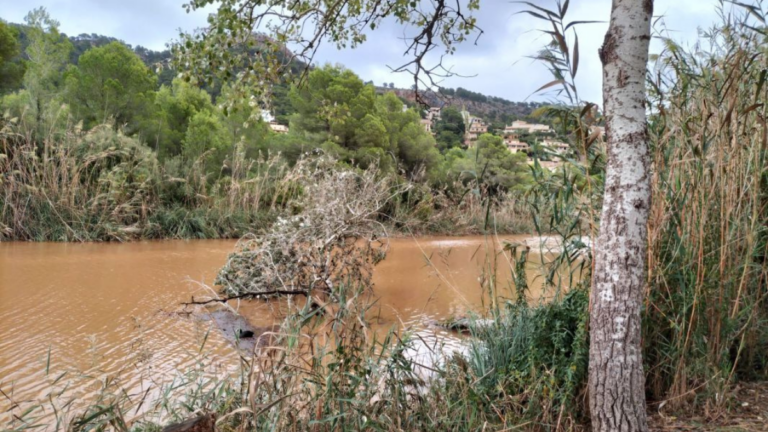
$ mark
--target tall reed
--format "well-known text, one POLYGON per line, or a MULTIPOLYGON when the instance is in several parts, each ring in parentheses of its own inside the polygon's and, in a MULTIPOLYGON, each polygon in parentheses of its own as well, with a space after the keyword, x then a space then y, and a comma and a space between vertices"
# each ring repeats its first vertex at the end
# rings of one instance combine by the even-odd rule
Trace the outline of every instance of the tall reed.
POLYGON ((668 38, 649 80, 653 113, 649 124, 653 151, 653 201, 649 226, 649 282, 645 305, 644 338, 649 390, 654 399, 667 401, 673 407, 697 400, 709 407, 724 407, 729 387, 738 379, 767 378, 768 370, 764 354, 768 349, 768 261, 768 127, 766 123, 768 92, 765 83, 768 60, 764 47, 766 31, 750 24, 753 11, 765 23, 766 14, 756 8, 723 15, 723 23, 702 34, 701 41, 691 48, 684 48, 668 38))
POLYGON ((40 139, 33 138, 24 125, 16 125, 14 119, 5 118, 0 133, 0 185, 0 239, 64 241, 93 241, 128 240, 138 238, 205 238, 236 237, 268 225, 272 213, 278 210, 291 188, 286 165, 276 157, 261 161, 247 160, 241 146, 237 146, 222 168, 222 174, 214 175, 205 170, 205 155, 195 160, 176 158, 160 163, 152 150, 135 139, 122 134, 109 125, 98 126, 87 132, 71 126, 40 139))
MULTIPOLYGON (((714 414, 728 405, 731 386, 740 379, 765 379, 767 363, 759 353, 768 351, 768 261, 768 159, 768 135, 765 82, 768 59, 764 46, 768 17, 761 1, 720 3, 721 22, 701 34, 699 42, 689 49, 679 45, 662 30, 658 35, 665 45, 648 76, 649 112, 649 133, 652 149, 652 204, 649 222, 648 281, 643 314, 644 356, 648 393, 656 407, 680 408, 686 406, 702 407, 714 414)), ((540 7, 526 11, 548 23, 546 32, 553 40, 536 58, 547 65, 556 80, 543 88, 559 83, 569 104, 542 109, 542 114, 558 120, 570 137, 575 156, 560 176, 538 179, 532 195, 534 214, 565 215, 553 230, 564 237, 582 227, 595 239, 601 197, 604 153, 596 132, 589 129, 601 120, 593 104, 580 102, 573 78, 576 70, 572 60, 578 56, 578 45, 570 46, 565 29, 575 25, 564 23, 563 9, 542 15, 540 7)))

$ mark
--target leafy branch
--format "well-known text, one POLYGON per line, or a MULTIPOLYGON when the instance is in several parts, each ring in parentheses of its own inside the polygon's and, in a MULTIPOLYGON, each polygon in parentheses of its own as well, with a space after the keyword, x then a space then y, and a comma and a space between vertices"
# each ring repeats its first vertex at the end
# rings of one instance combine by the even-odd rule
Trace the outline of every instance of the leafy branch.
POLYGON ((174 65, 182 71, 180 75, 187 81, 211 84, 217 80, 226 82, 244 98, 257 93, 267 105, 271 86, 279 82, 291 81, 296 68, 300 69, 298 84, 303 83, 322 43, 331 43, 339 49, 355 48, 366 41, 368 31, 375 31, 385 18, 392 17, 400 24, 421 29, 416 35, 404 38, 410 41, 403 56, 411 59, 402 65, 389 68, 396 72, 405 72, 413 75, 417 101, 424 103, 420 90, 436 88, 440 80, 457 74, 443 64, 444 57, 455 52, 455 47, 476 32, 478 38, 482 33, 471 13, 479 8, 479 0, 433 0, 427 3, 408 0, 314 0, 306 1, 284 0, 193 0, 184 7, 190 12, 218 3, 217 13, 209 15, 207 27, 192 33, 182 33, 179 40, 173 43, 174 65), (434 63, 428 55, 441 47, 445 51, 434 63))

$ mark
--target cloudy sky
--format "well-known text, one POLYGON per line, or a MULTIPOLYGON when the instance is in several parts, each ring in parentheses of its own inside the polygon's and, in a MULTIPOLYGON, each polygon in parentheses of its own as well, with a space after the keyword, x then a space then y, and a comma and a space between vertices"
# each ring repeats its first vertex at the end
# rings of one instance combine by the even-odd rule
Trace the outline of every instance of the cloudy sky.
MULTIPOLYGON (((516 14, 522 7, 506 0, 481 0, 481 9, 476 15, 484 33, 476 44, 466 42, 447 62, 455 71, 471 78, 451 78, 443 83, 448 87, 459 87, 512 100, 524 100, 537 88, 550 80, 546 70, 525 57, 533 54, 547 40, 535 30, 543 25, 529 16, 516 14)), ((178 36, 179 29, 189 31, 204 25, 208 11, 199 11, 187 14, 181 6, 186 0, 0 0, 0 18, 12 22, 21 22, 28 11, 37 6, 44 6, 54 18, 60 21, 62 31, 68 34, 95 33, 115 37, 133 45, 140 45, 157 50, 164 49, 167 42, 178 36)), ((388 22, 368 35, 368 41, 356 50, 339 51, 327 45, 319 52, 317 62, 339 63, 353 70, 365 80, 372 80, 377 83, 393 82, 400 87, 411 87, 412 78, 403 74, 392 74, 387 66, 396 67, 403 63, 405 46, 402 37, 410 33, 394 22, 388 22)), ((675 38, 687 43, 695 40, 699 29, 706 29, 718 20, 717 0, 656 0, 655 15, 661 17, 675 38)), ((597 54, 608 24, 590 24, 578 29, 581 57, 578 86, 583 99, 599 102, 601 81, 600 64, 597 54)), ((611 0, 571 0, 569 20, 609 20, 611 0)), ((542 6, 551 7, 555 0, 532 0, 542 6)), ((650 51, 657 52, 660 46, 656 40, 650 51)))

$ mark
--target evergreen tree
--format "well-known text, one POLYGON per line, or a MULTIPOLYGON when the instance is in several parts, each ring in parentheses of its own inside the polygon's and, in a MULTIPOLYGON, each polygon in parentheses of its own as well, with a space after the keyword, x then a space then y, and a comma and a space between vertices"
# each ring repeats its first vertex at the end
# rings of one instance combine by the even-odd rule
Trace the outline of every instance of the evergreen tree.
POLYGON ((88 50, 79 58, 77 66, 71 66, 66 73, 67 100, 70 104, 76 117, 83 120, 87 127, 113 120, 116 127, 128 126, 128 131, 136 129, 138 119, 149 107, 154 96, 156 77, 143 62, 130 48, 119 42, 112 42, 104 46, 88 50))
POLYGON ((36 8, 25 17, 25 21, 29 28, 27 33, 28 43, 26 50, 27 66, 23 81, 26 92, 26 103, 30 113, 34 120, 36 132, 40 135, 45 129, 45 124, 49 124, 60 117, 59 109, 60 105, 55 102, 61 97, 62 73, 67 64, 72 45, 58 30, 59 24, 57 20, 52 19, 44 8, 36 8))
POLYGON ((21 85, 24 76, 25 66, 19 57, 20 51, 20 45, 18 39, 18 32, 12 27, 1 21, 0 22, 0 95, 8 92, 17 90, 21 85))

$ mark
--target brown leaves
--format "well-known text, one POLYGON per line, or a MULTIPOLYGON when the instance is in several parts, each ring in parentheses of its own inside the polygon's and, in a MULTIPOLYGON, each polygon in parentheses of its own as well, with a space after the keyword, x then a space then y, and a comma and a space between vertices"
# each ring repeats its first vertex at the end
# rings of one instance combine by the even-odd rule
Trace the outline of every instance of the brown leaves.
POLYGON ((551 42, 540 52, 532 58, 545 64, 555 79, 541 87, 533 93, 538 93, 557 85, 561 86, 558 95, 565 93, 570 103, 578 106, 579 102, 578 93, 575 84, 575 78, 578 71, 580 57, 578 36, 575 30, 576 25, 594 23, 600 21, 578 21, 566 22, 565 19, 569 4, 568 0, 564 2, 557 1, 557 12, 547 9, 527 1, 514 2, 524 4, 530 8, 517 12, 517 14, 527 14, 550 24, 553 30, 540 30, 551 37, 551 42), (573 47, 569 46, 567 35, 568 31, 572 29, 573 47))
POLYGON ((316 291, 326 293, 334 297, 344 295, 339 291, 346 287, 370 287, 374 265, 380 260, 385 248, 379 240, 387 235, 383 226, 377 219, 380 210, 398 190, 409 186, 393 186, 387 177, 382 177, 375 166, 361 172, 336 166, 334 161, 324 158, 301 160, 290 175, 302 191, 286 207, 300 209, 297 213, 281 216, 268 232, 243 238, 216 280, 228 295, 279 295, 283 293, 300 291, 309 295, 316 291))

